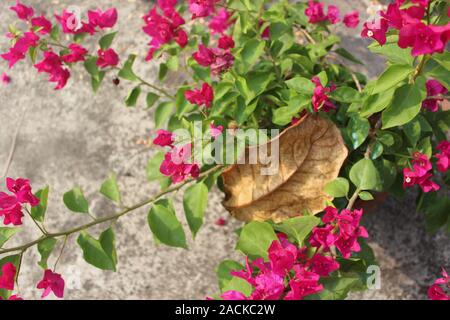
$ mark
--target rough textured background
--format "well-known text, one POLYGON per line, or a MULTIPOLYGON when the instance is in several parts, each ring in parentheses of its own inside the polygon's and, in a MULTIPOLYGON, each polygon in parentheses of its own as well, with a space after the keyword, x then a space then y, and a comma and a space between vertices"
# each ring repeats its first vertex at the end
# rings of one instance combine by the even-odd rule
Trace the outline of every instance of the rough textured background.
MULTIPOLYGON (((111 84, 112 76, 108 77, 98 95, 93 95, 81 69, 75 70, 68 86, 63 91, 55 92, 43 76, 38 75, 28 63, 21 62, 10 73, 14 81, 8 86, 0 86, 0 170, 6 161, 14 132, 25 109, 25 115, 18 138, 16 153, 8 175, 15 177, 20 176, 30 178, 36 189, 48 183, 52 187, 46 227, 52 231, 69 228, 88 221, 88 218, 69 213, 62 205, 62 194, 76 185, 82 186, 91 204, 92 211, 99 216, 110 215, 115 207, 98 195, 97 190, 111 169, 119 173, 119 182, 127 205, 136 203, 157 191, 157 186, 148 184, 145 175, 146 163, 154 151, 145 149, 135 142, 142 138, 148 138, 153 126, 153 114, 140 108, 126 109, 122 101, 127 91, 125 84, 116 88, 111 84)), ((233 230, 241 224, 230 220, 226 227, 216 227, 213 222, 218 218, 228 216, 220 204, 222 195, 216 191, 211 197, 205 224, 195 242, 190 242, 188 251, 156 246, 148 229, 146 218, 146 209, 140 210, 120 220, 115 227, 119 260, 117 273, 99 271, 84 262, 72 236, 57 270, 67 279, 66 299, 201 299, 217 290, 214 268, 224 258, 241 258, 232 252, 236 239, 233 230)), ((372 245, 382 268, 382 289, 352 296, 352 298, 387 299, 426 299, 426 288, 439 274, 441 265, 450 267, 450 250, 448 239, 443 233, 432 237, 425 233, 423 217, 415 212, 413 195, 400 202, 389 201, 365 219, 372 245)), ((120 12, 118 41, 116 47, 123 56, 131 52, 144 54, 148 40, 140 30, 142 14, 149 9, 149 2, 140 0, 117 1, 107 0, 51 1, 35 0, 31 2, 38 12, 59 12, 67 5, 76 3, 84 10, 88 8, 116 6, 120 12)), ((37 265, 37 252, 33 249, 27 252, 20 281, 21 293, 26 299, 39 298, 39 292, 33 288, 42 275, 37 265)), ((365 41, 359 39, 358 32, 342 29, 345 45, 353 50, 367 64, 363 71, 374 77, 383 67, 383 63, 366 53, 365 41)), ((8 24, 15 20, 13 14, 6 9, 15 1, 5 0, 0 2, 1 34, 5 33, 8 24)), ((345 12, 354 9, 365 10, 366 1, 339 0, 333 2, 345 12)), ((28 227, 10 244, 18 244, 39 236, 27 220, 28 227)), ((138 71, 146 79, 154 79, 156 68, 139 60, 138 71)), ((3 37, 0 41, 0 52, 7 51, 8 43, 3 37)), ((180 194, 174 197, 180 213, 180 194)), ((91 231, 95 235, 106 226, 91 231)), ((7 66, 1 63, 0 72, 7 66)))

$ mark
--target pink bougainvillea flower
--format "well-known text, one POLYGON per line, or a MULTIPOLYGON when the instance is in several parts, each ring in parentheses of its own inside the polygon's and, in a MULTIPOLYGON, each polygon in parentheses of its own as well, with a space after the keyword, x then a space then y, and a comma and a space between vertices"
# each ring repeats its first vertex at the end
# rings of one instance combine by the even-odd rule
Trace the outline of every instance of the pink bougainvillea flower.
MULTIPOLYGON (((7 225, 11 224, 17 226, 22 225, 22 219, 24 216, 22 212, 22 206, 18 203, 14 205, 9 207, 0 209, 0 217, 3 216, 4 218, 3 224, 7 225)), ((0 203, 2 200, 2 195, 0 192, 0 203)))
POLYGON ((450 293, 447 293, 450 288, 450 278, 447 273, 443 268, 442 270, 442 278, 438 278, 434 283, 428 290, 428 298, 432 300, 450 300, 450 293), (447 288, 447 292, 443 289, 446 287, 447 288))
POLYGON ((34 65, 36 69, 37 69, 39 73, 44 72, 49 74, 49 82, 56 82, 55 91, 64 88, 67 82, 70 77, 70 71, 66 68, 63 67, 62 61, 60 57, 56 54, 50 50, 45 52, 44 53, 44 59, 40 62, 34 65))
POLYGON ((192 19, 195 19, 201 17, 206 17, 212 14, 215 10, 215 4, 219 1, 217 0, 189 0, 189 10, 192 14, 192 19))
POLYGON ((336 242, 337 238, 337 236, 333 233, 334 229, 334 225, 328 225, 326 226, 321 228, 319 227, 315 227, 312 231, 312 235, 310 239, 310 242, 311 246, 316 247, 321 247, 326 251, 336 242))
POLYGON ((385 44, 387 39, 386 37, 386 33, 388 29, 388 24, 387 20, 383 19, 378 19, 380 20, 376 23, 368 22, 364 23, 362 33, 361 31, 361 36, 364 38, 368 38, 368 37, 372 38, 378 42, 381 46, 385 44))
POLYGON ((339 212, 336 208, 329 206, 324 209, 325 214, 322 218, 322 222, 326 224, 335 221, 337 216, 339 213, 339 212))
POLYGON ((312 104, 315 112, 321 111, 325 112, 329 112, 331 110, 336 109, 336 107, 329 99, 328 94, 336 89, 335 88, 334 86, 327 88, 323 87, 318 77, 313 77, 311 81, 315 84, 314 94, 313 95, 312 100, 312 104))
POLYGON ((271 265, 271 269, 274 273, 284 277, 293 267, 297 259, 297 247, 288 242, 284 242, 284 246, 280 241, 273 241, 268 251, 269 260, 271 265))
POLYGON ((9 195, 3 192, 0 192, 0 216, 4 216, 4 224, 7 225, 12 224, 17 226, 22 224, 22 217, 24 216, 22 212, 22 205, 27 203, 33 206, 37 206, 39 203, 39 199, 32 194, 32 190, 28 180, 20 178, 16 180, 7 177, 6 182, 7 188, 13 195, 9 195))
POLYGON ((9 262, 2 266, 2 272, 0 278, 0 289, 13 290, 14 290, 14 285, 16 274, 16 268, 13 263, 9 262))
POLYGON ((228 50, 224 50, 219 48, 215 48, 211 49, 206 47, 200 43, 198 51, 193 53, 193 57, 196 62, 202 66, 207 67, 211 67, 211 72, 215 75, 219 74, 231 68, 234 62, 234 57, 228 50))
POLYGON ((200 106, 204 106, 208 109, 211 105, 214 98, 214 93, 213 89, 209 84, 205 83, 204 82, 201 89, 187 90, 185 93, 185 98, 191 103, 200 106))
POLYGON ((324 10, 324 4, 313 0, 309 0, 308 5, 308 6, 305 11, 306 16, 309 18, 309 23, 315 24, 321 22, 326 21, 328 17, 325 15, 324 10))
POLYGON ((415 185, 419 185, 423 192, 427 193, 433 191, 437 191, 441 187, 429 179, 433 176, 431 172, 432 168, 431 162, 427 156, 418 152, 413 155, 412 165, 412 169, 408 168, 403 169, 404 180, 403 187, 405 188, 410 187, 415 185))
POLYGON ((219 136, 223 133, 224 127, 220 125, 219 126, 215 126, 214 123, 211 123, 210 126, 210 133, 213 138, 217 138, 219 136))
POLYGON ((450 142, 446 140, 442 141, 438 144, 437 149, 441 152, 435 155, 435 156, 438 160, 436 163, 437 169, 441 172, 446 172, 450 167, 450 142))
POLYGON ((359 18, 359 11, 357 10, 355 10, 345 15, 343 21, 347 28, 356 28, 358 25, 360 21, 359 18))
POLYGON ((39 16, 41 17, 32 18, 31 23, 34 28, 38 28, 39 31, 38 31, 41 35, 45 35, 50 33, 52 29, 52 23, 47 19, 43 16, 39 16))
POLYGON ((432 79, 431 79, 426 82, 427 96, 427 98, 422 104, 423 108, 432 112, 437 112, 439 109, 439 102, 443 100, 443 98, 435 98, 429 99, 428 97, 435 97, 440 95, 444 95, 448 93, 448 91, 439 81, 432 79))
POLYGON ((45 270, 44 276, 42 280, 37 284, 37 288, 40 289, 44 289, 43 293, 42 294, 42 298, 44 298, 48 296, 52 291, 57 298, 63 298, 64 294, 65 281, 64 280, 61 275, 50 270, 45 270))
POLYGON ((320 276, 329 276, 333 271, 338 270, 340 266, 338 262, 331 257, 318 254, 316 254, 310 259, 309 263, 310 271, 319 275, 320 276))
POLYGON ((328 12, 327 17, 331 24, 335 24, 339 22, 340 20, 340 12, 339 8, 333 5, 329 5, 328 8, 328 12))
POLYGON ((244 300, 248 300, 248 298, 243 294, 237 291, 232 290, 230 291, 225 292, 219 297, 224 300, 228 300, 232 301, 234 300, 239 301, 244 300))
POLYGON ((174 147, 171 152, 166 153, 165 158, 160 167, 160 172, 164 175, 171 177, 173 183, 179 183, 183 181, 190 176, 195 179, 199 177, 199 169, 198 165, 194 163, 190 163, 191 153, 191 145, 189 144, 180 148, 178 147, 174 147))
POLYGON ((34 9, 31 7, 26 6, 22 4, 19 0, 17 0, 16 5, 11 7, 10 6, 10 10, 15 11, 17 15, 18 18, 22 20, 29 20, 34 14, 34 9))
POLYGON ((93 27, 99 27, 100 29, 113 28, 117 22, 118 18, 117 8, 111 8, 103 12, 103 11, 99 9, 93 10, 88 11, 88 16, 89 24, 93 27))
POLYGON ((255 277, 255 289, 252 294, 250 298, 252 300, 279 300, 285 289, 284 282, 284 277, 279 275, 274 272, 267 272, 261 273, 255 277))
POLYGON ((157 131, 157 137, 153 140, 153 144, 164 147, 168 146, 172 146, 174 142, 174 135, 170 132, 161 129, 157 131))
POLYGON ((96 63, 98 67, 102 68, 113 67, 117 66, 119 62, 119 57, 115 51, 111 48, 110 48, 106 50, 99 49, 98 52, 98 59, 96 63))
POLYGON ((164 44, 168 43, 173 40, 179 44, 182 48, 186 46, 188 42, 188 37, 185 31, 180 28, 185 22, 178 12, 174 8, 176 2, 170 1, 158 1, 158 6, 153 7, 143 18, 146 24, 143 28, 143 31, 151 37, 150 45, 150 49, 146 58, 147 61, 151 60, 156 50, 157 50, 164 44), (158 7, 162 10, 163 14, 161 15, 158 11, 158 7))
POLYGON ((202 44, 199 45, 199 49, 198 51, 193 53, 193 57, 196 61, 199 64, 206 67, 212 65, 215 60, 215 55, 213 51, 202 44))
POLYGON ((413 56, 417 56, 427 54, 432 54, 438 52, 443 53, 445 45, 443 41, 439 32, 435 32, 431 27, 424 24, 420 22, 420 23, 406 25, 400 30, 399 37, 398 45, 402 48, 406 48, 411 47, 413 56))
POLYGON ((220 8, 222 9, 219 9, 216 15, 211 19, 209 23, 209 27, 212 32, 212 34, 223 34, 233 23, 234 22, 230 20, 231 16, 231 13, 226 10, 225 8, 220 8))
POLYGON ((88 33, 92 35, 95 33, 95 27, 91 26, 88 22, 80 21, 76 14, 72 12, 64 9, 61 15, 54 14, 56 19, 60 24, 62 28, 62 32, 66 34, 75 34, 88 33))
POLYGON ((33 32, 25 32, 22 37, 18 38, 15 44, 10 48, 9 52, 1 55, 3 59, 9 62, 9 68, 11 68, 19 61, 25 58, 26 54, 31 47, 36 47, 39 41, 39 37, 33 32))
POLYGON ((304 267, 300 265, 296 265, 294 268, 295 274, 295 278, 289 281, 289 285, 292 290, 286 294, 285 300, 301 300, 305 297, 319 292, 323 290, 323 285, 318 283, 320 276, 314 272, 306 271, 304 267))
MULTIPOLYGON (((17 295, 11 295, 8 299, 8 300, 13 301, 20 301, 25 300, 17 295)), ((0 299, 1 300, 2 300, 1 296, 0 299)))
POLYGON ((222 49, 227 50, 231 49, 235 47, 235 43, 232 37, 227 35, 224 35, 220 37, 218 41, 218 47, 222 49))
POLYGON ((8 76, 6 72, 4 72, 3 74, 2 72, 1 79, 2 83, 6 85, 7 85, 11 82, 11 78, 8 76))
POLYGON ((6 183, 7 189, 15 195, 18 202, 22 204, 29 203, 33 208, 39 204, 39 199, 33 195, 29 180, 21 178, 15 180, 11 178, 7 178, 6 183))
POLYGON ((67 63, 75 63, 81 61, 85 61, 85 56, 86 56, 88 52, 89 51, 80 45, 75 43, 73 43, 69 45, 70 53, 66 54, 61 57, 62 61, 66 62, 67 63))

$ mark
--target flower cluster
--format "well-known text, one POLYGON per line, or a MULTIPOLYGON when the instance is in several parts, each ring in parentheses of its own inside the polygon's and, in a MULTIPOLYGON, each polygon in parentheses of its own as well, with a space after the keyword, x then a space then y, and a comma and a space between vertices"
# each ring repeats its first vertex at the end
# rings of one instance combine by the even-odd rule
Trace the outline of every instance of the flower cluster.
POLYGON ((155 53, 161 46, 174 40, 180 47, 184 48, 188 42, 188 37, 186 32, 180 27, 185 24, 185 20, 181 16, 175 9, 176 0, 158 0, 156 5, 143 17, 146 25, 142 28, 144 32, 151 37, 151 41, 149 43, 150 48, 146 60, 148 61, 152 59, 155 53))
POLYGON ((300 300, 307 296, 317 293, 323 290, 323 285, 319 283, 321 275, 327 276, 331 273, 339 268, 339 265, 332 257, 319 254, 315 254, 312 258, 307 259, 305 247, 300 249, 288 241, 284 234, 278 234, 279 241, 273 241, 268 250, 268 254, 269 262, 265 262, 261 257, 251 262, 247 257, 246 270, 231 272, 231 275, 244 279, 255 289, 249 297, 237 291, 228 291, 222 294, 221 298, 225 300, 300 300))
POLYGON ((445 172, 449 170, 450 166, 450 142, 446 140, 442 141, 438 144, 437 148, 440 152, 435 155, 435 157, 437 160, 436 164, 437 168, 440 172, 445 172))
POLYGON ((322 218, 322 222, 326 225, 323 227, 314 227, 310 241, 311 246, 320 249, 325 252, 330 251, 330 248, 334 246, 338 249, 342 256, 346 259, 350 258, 352 252, 359 252, 361 249, 358 240, 359 237, 368 238, 367 230, 362 226, 360 226, 360 221, 363 214, 363 209, 358 209, 352 211, 345 209, 340 212, 335 207, 326 207, 324 216, 322 218))
POLYGON ((412 168, 404 168, 403 170, 404 180, 403 184, 404 188, 410 187, 415 185, 419 185, 423 192, 427 193, 432 191, 436 191, 440 189, 439 185, 429 179, 433 176, 432 172, 432 165, 429 158, 424 154, 417 152, 413 154, 412 164, 412 168))
POLYGON ((153 140, 153 144, 165 147, 170 147, 171 150, 165 154, 165 158, 160 167, 160 172, 164 175, 172 178, 172 183, 180 183, 190 176, 193 178, 198 178, 200 170, 198 165, 194 163, 191 163, 192 154, 191 153, 192 145, 188 144, 181 147, 174 146, 174 135, 168 131, 162 130, 157 131, 157 137, 153 140))
MULTIPOLYGON (((29 29, 24 32, 18 31, 6 35, 11 39, 12 45, 8 52, 1 55, 4 60, 8 61, 10 69, 19 61, 25 59, 27 53, 32 49, 37 50, 37 48, 43 51, 43 59, 34 65, 39 73, 47 73, 49 81, 56 83, 55 90, 63 89, 71 75, 67 67, 74 63, 85 61, 88 51, 80 45, 76 43, 72 43, 58 54, 52 49, 55 45, 40 37, 49 35, 53 28, 52 23, 44 16, 34 17, 34 8, 28 7, 17 1, 17 5, 9 8, 17 13, 18 18, 26 22, 29 29)), ((61 15, 54 15, 61 26, 63 33, 70 34, 77 34, 88 33, 92 35, 99 30, 109 29, 114 27, 118 18, 117 10, 114 7, 104 12, 100 9, 88 11, 88 21, 79 21, 75 14, 65 9, 61 15)), ((106 51, 99 50, 97 65, 103 68, 107 66, 114 66, 118 64, 118 58, 116 53, 111 48, 106 51)), ((64 46, 60 44, 55 44, 58 47, 64 46)))
POLYGON ((25 179, 20 178, 16 180, 7 177, 6 182, 7 189, 12 193, 8 194, 4 192, 0 192, 0 217, 3 216, 4 218, 3 224, 7 225, 12 224, 17 226, 22 224, 22 220, 23 216, 22 209, 23 205, 29 204, 33 207, 39 205, 39 199, 33 195, 29 181, 25 179))
POLYGON ((429 299, 434 300, 450 300, 450 278, 447 273, 443 268, 442 270, 442 278, 438 278, 434 283, 428 290, 428 295, 429 299))
MULTIPOLYGON (((335 24, 340 22, 340 12, 339 8, 333 5, 329 5, 327 13, 325 15, 324 4, 313 0, 309 0, 308 5, 305 11, 305 15, 309 18, 309 23, 313 24, 324 23, 328 22, 331 24, 335 24)), ((350 28, 356 28, 359 23, 359 12, 356 10, 345 15, 343 21, 346 26, 350 28)))
POLYGON ((320 110, 326 112, 336 109, 336 106, 329 100, 329 96, 327 96, 337 88, 333 85, 330 86, 332 87, 327 88, 322 85, 320 79, 317 77, 313 77, 311 81, 312 81, 315 86, 314 93, 312 99, 312 103, 314 111, 317 112, 320 110))
MULTIPOLYGON (((58 274, 50 270, 45 270, 43 278, 37 285, 37 289, 45 289, 42 295, 42 299, 48 296, 52 292, 59 298, 63 298, 64 294, 65 281, 63 279, 60 274, 58 274)), ((17 270, 13 263, 9 262, 3 265, 2 268, 0 278, 0 289, 4 289, 9 291, 13 291, 14 289, 17 276, 17 270)), ((8 300, 24 300, 16 295, 12 295, 8 300)), ((0 296, 0 300, 2 299, 0 296)))
POLYGON ((439 81, 432 79, 431 79, 426 82, 427 98, 422 104, 422 108, 432 112, 437 112, 439 109, 439 102, 444 100, 442 99, 444 98, 440 98, 439 95, 444 95, 448 93, 448 91, 439 81))
POLYGON ((204 106, 207 108, 211 107, 212 102, 214 99, 214 93, 213 89, 209 84, 205 83, 204 82, 201 89, 187 90, 185 93, 185 98, 191 103, 200 106, 204 106))
POLYGON ((416 56, 443 52, 450 36, 450 23, 444 26, 425 24, 422 20, 424 19, 429 1, 421 1, 413 0, 412 5, 402 9, 401 7, 406 0, 396 0, 395 3, 391 3, 388 7, 386 11, 382 11, 379 20, 365 23, 362 33, 362 37, 370 37, 376 40, 383 46, 386 42, 386 34, 390 28, 398 30, 399 34, 398 45, 402 48, 412 48, 412 55, 416 56))
POLYGON ((218 75, 227 70, 231 68, 234 62, 234 56, 227 50, 220 48, 208 48, 202 44, 199 45, 199 50, 193 54, 193 57, 199 65, 206 67, 210 67, 213 75, 218 75))
POLYGON ((221 298, 227 300, 300 300, 310 295, 323 291, 323 285, 318 281, 323 277, 327 277, 341 267, 331 252, 331 247, 337 248, 344 259, 350 258, 352 252, 360 252, 358 237, 368 238, 368 234, 365 228, 359 225, 363 210, 344 210, 340 212, 335 208, 328 206, 322 219, 324 226, 314 228, 309 241, 310 245, 316 249, 312 256, 308 254, 308 247, 298 248, 288 240, 284 234, 278 234, 278 241, 273 241, 268 250, 268 263, 261 258, 255 259, 251 263, 247 257, 246 269, 241 271, 232 271, 232 275, 246 280, 254 289, 253 293, 248 297, 237 291, 229 291, 222 294, 221 298))

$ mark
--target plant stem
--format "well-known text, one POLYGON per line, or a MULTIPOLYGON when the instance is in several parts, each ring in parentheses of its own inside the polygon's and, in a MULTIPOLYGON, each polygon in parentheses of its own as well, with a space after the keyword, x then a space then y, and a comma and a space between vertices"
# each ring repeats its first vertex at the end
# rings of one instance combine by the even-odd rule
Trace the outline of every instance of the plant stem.
MULTIPOLYGON (((178 190, 190 183, 198 180, 196 179, 189 179, 184 182, 172 187, 158 193, 152 197, 122 211, 116 214, 102 218, 100 218, 95 221, 64 231, 53 233, 49 233, 35 240, 17 247, 9 248, 0 250, 0 255, 12 252, 20 251, 24 252, 29 248, 41 242, 50 238, 56 238, 64 236, 68 236, 75 233, 85 230, 97 225, 110 221, 116 220, 125 215, 140 208, 150 204, 154 202, 163 196, 167 194, 178 190)), ((202 173, 198 178, 199 179, 208 175, 223 168, 223 165, 218 165, 202 173)))
POLYGON ((425 65, 428 60, 429 56, 428 55, 424 55, 421 60, 420 62, 416 68, 412 77, 411 78, 409 83, 411 84, 415 83, 415 82, 417 78, 421 73, 425 65))
POLYGON ((25 211, 26 211, 28 215, 34 223, 42 233, 43 235, 47 235, 46 229, 45 231, 44 228, 39 225, 37 221, 33 218, 29 210, 25 206, 25 211))
POLYGON ((66 246, 69 235, 66 235, 64 239, 64 241, 62 245, 61 250, 56 261, 54 265, 53 272, 56 272, 56 269, 59 262, 61 258, 63 253, 66 246))
MULTIPOLYGON (((371 140, 369 143, 365 153, 364 156, 365 159, 370 159, 370 158, 372 151, 373 145, 376 141, 376 132, 381 128, 382 122, 380 117, 375 125, 371 133, 371 140)), ((362 191, 358 186, 349 200, 346 210, 352 210, 353 207, 355 203, 359 196, 359 193, 362 191)))

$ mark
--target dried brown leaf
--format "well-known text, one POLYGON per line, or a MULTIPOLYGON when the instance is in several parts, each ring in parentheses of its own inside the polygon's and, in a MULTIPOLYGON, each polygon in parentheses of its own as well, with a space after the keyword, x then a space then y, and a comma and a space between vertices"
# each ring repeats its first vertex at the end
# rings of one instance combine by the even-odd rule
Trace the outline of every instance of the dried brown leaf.
MULTIPOLYGON (((226 197, 223 204, 237 219, 245 221, 258 220, 272 220, 276 222, 308 212, 315 214, 324 210, 326 202, 333 199, 324 193, 325 185, 336 178, 348 153, 339 130, 331 121, 315 116, 307 116, 297 124, 285 130, 277 137, 268 143, 267 148, 270 155, 271 143, 279 142, 280 158, 279 170, 273 175, 261 175, 261 169, 269 167, 258 160, 258 164, 236 164, 222 174, 226 197)), ((247 159, 249 152, 250 148, 245 151, 247 159)))

